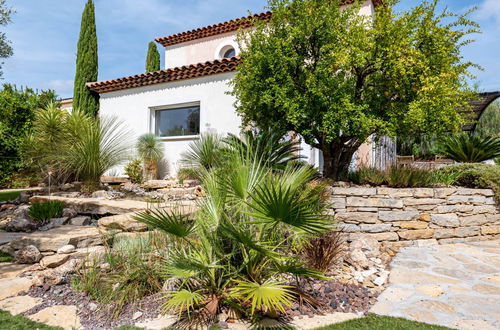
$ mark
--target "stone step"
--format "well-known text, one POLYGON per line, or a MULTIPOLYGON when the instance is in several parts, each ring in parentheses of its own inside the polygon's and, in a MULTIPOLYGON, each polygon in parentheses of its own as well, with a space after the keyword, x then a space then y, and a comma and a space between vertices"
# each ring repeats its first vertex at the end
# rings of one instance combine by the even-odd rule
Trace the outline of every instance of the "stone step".
POLYGON ((30 203, 35 203, 46 202, 56 200, 65 203, 66 207, 72 208, 79 213, 88 214, 104 215, 111 214, 120 214, 140 211, 148 208, 151 204, 146 202, 130 200, 106 200, 94 198, 74 198, 55 196, 42 196, 34 196, 29 199, 30 203))
POLYGON ((11 242, 6 245, 13 250, 19 250, 29 245, 33 245, 38 248, 41 252, 55 252, 64 245, 72 245, 78 248, 83 248, 91 246, 102 245, 102 236, 98 228, 89 226, 78 226, 66 225, 45 231, 26 234, 11 241, 11 242))

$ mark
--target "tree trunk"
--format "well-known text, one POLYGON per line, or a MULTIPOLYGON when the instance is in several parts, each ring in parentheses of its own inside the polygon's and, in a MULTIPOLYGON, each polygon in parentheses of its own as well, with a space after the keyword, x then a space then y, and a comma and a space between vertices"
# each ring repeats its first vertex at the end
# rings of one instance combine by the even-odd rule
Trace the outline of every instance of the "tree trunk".
POLYGON ((358 139, 348 139, 344 138, 339 141, 324 145, 322 149, 324 162, 323 176, 335 180, 341 179, 343 175, 346 175, 354 154, 361 144, 358 139))

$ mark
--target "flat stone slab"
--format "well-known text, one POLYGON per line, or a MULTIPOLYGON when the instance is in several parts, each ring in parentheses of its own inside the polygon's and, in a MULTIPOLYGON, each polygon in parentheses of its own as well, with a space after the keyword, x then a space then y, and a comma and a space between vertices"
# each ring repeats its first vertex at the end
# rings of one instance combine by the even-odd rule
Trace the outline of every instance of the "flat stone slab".
POLYGON ((10 297, 16 296, 23 291, 27 291, 31 287, 32 283, 32 279, 16 277, 14 278, 4 278, 0 279, 0 300, 10 297))
POLYGON ((0 309, 5 310, 9 312, 14 315, 17 315, 25 312, 42 303, 43 300, 40 298, 36 298, 29 296, 19 296, 15 297, 7 298, 0 301, 0 309))
POLYGON ((58 327, 69 330, 74 329, 79 329, 81 326, 79 318, 77 314, 77 306, 58 305, 50 307, 44 309, 35 314, 27 316, 34 321, 44 323, 51 326, 58 327))
POLYGON ((23 272, 24 272, 25 269, 30 267, 31 265, 22 264, 14 263, 0 263, 0 279, 12 278, 23 272))
POLYGON ((78 213, 103 215, 110 214, 120 214, 139 211, 147 209, 150 205, 149 203, 140 201, 128 200, 106 200, 94 198, 74 198, 55 196, 32 196, 29 201, 32 203, 46 202, 52 200, 57 200, 63 202, 68 207, 72 208, 78 212, 78 213))
POLYGON ((422 247, 408 247, 401 249, 390 265, 392 269, 387 288, 379 297, 377 302, 370 311, 375 314, 406 318, 422 322, 455 328, 468 329, 500 329, 500 240, 469 243, 441 245, 422 247))
POLYGON ((89 226, 78 226, 66 225, 46 231, 42 231, 26 234, 13 240, 8 245, 17 251, 27 245, 34 245, 42 252, 46 252, 51 251, 56 252, 61 247, 69 244, 79 248, 98 245, 102 244, 102 240, 100 232, 98 228, 89 226))
POLYGON ((8 243, 17 238, 21 237, 26 234, 24 233, 10 232, 2 231, 4 230, 0 231, 0 246, 8 243))

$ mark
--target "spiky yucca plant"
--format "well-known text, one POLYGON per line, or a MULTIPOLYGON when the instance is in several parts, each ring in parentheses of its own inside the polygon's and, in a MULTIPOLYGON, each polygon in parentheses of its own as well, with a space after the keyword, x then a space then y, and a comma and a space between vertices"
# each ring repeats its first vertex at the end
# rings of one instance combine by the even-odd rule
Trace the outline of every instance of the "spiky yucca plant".
POLYGON ((237 147, 226 151, 224 165, 216 169, 202 172, 206 197, 200 201, 198 210, 192 214, 190 210, 173 212, 161 209, 139 213, 136 219, 172 236, 169 256, 163 273, 172 285, 166 296, 165 308, 178 314, 180 323, 188 327, 215 322, 219 313, 224 310, 231 310, 245 318, 256 319, 265 314, 279 314, 297 298, 289 280, 297 275, 321 277, 321 273, 305 267, 300 259, 289 252, 291 244, 331 228, 332 222, 326 211, 326 206, 322 196, 324 185, 309 183, 316 173, 311 167, 290 165, 277 172, 261 160, 261 155, 254 152, 241 152, 237 147))
POLYGON ((480 137, 479 135, 468 133, 460 134, 443 138, 439 146, 439 152, 445 156, 458 162, 467 163, 474 163, 494 159, 500 156, 500 137, 480 137))
POLYGON ((163 147, 159 138, 159 137, 152 133, 141 135, 138 139, 136 146, 139 157, 143 160, 144 166, 144 176, 145 180, 149 180, 156 179, 158 175, 158 163, 164 156, 163 147))

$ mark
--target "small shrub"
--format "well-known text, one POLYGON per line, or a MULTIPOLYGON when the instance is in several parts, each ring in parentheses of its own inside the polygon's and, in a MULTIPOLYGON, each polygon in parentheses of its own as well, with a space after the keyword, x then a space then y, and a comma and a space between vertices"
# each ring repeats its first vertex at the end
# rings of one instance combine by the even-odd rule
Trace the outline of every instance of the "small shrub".
POLYGON ((500 157, 500 137, 482 137, 478 135, 464 133, 457 135, 444 138, 439 145, 439 152, 449 158, 461 163, 475 163, 493 159, 500 157))
POLYGON ((125 174, 129 177, 132 182, 137 183, 142 183, 143 181, 143 173, 142 162, 140 159, 136 159, 131 161, 126 165, 125 170, 125 174))
POLYGON ((180 168, 177 173, 177 177, 180 182, 182 182, 185 180, 199 180, 200 178, 200 171, 196 168, 186 167, 184 168, 180 168))
POLYGON ((38 203, 34 204, 29 207, 28 212, 29 216, 34 220, 38 222, 44 222, 50 219, 62 217, 64 207, 65 207, 64 203, 60 201, 50 201, 48 202, 38 203))
POLYGON ((345 234, 340 231, 330 231, 310 239, 306 242, 302 248, 302 258, 306 264, 308 266, 321 272, 326 272, 332 269, 332 268, 343 256, 345 252, 344 248, 345 238, 345 234))
POLYGON ((129 238, 115 240, 112 248, 99 259, 90 260, 88 267, 81 269, 78 275, 73 279, 72 284, 75 289, 86 292, 91 298, 102 303, 109 304, 115 318, 120 314, 124 305, 161 291, 163 283, 161 275, 163 257, 159 252, 159 246, 166 244, 156 233, 145 237, 129 238), (109 268, 103 269, 99 266, 104 262, 108 264, 109 268))
POLYGON ((489 188, 495 191, 498 200, 500 197, 500 165, 478 164, 460 164, 449 166, 436 171, 441 175, 455 175, 454 184, 457 185, 474 188, 489 188))
POLYGON ((386 180, 385 175, 383 172, 375 168, 361 168, 354 172, 350 172, 347 179, 357 184, 364 184, 379 185, 384 184, 386 180))

